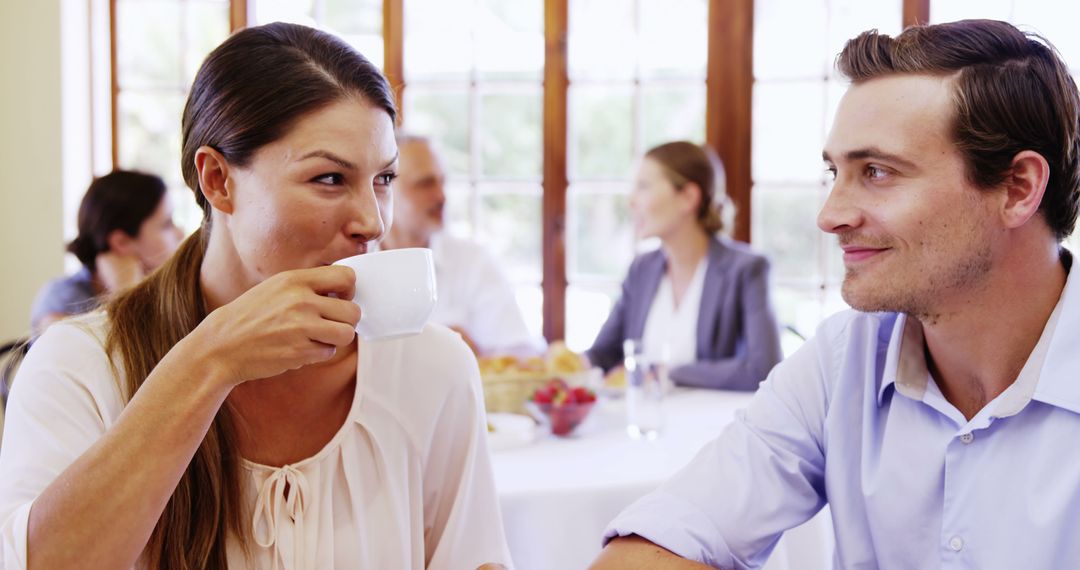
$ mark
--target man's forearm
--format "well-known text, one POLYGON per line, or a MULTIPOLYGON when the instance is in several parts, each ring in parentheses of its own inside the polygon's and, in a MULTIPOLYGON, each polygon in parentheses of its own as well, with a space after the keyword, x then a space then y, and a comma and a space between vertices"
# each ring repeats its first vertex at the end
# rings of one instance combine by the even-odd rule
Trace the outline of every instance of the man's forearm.
POLYGON ((593 570, 703 570, 711 568, 703 564, 685 559, 645 539, 635 535, 613 539, 588 569, 593 570))

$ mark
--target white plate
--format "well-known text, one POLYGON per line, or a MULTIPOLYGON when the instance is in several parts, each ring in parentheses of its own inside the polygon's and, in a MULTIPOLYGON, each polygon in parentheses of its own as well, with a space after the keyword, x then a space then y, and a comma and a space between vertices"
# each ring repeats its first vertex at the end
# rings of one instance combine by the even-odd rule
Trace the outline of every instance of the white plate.
POLYGON ((533 442, 536 437, 536 422, 531 418, 520 414, 502 413, 488 413, 487 420, 493 429, 487 432, 490 451, 496 451, 524 446, 533 442))

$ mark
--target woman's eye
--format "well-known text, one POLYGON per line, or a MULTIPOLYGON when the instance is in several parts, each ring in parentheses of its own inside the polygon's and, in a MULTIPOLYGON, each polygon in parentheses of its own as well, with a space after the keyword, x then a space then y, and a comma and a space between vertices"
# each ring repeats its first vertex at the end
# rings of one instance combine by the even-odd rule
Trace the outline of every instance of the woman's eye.
POLYGON ((318 176, 311 181, 321 184, 337 186, 344 184, 344 177, 338 173, 329 173, 318 176))
POLYGON ((837 170, 835 166, 827 166, 825 171, 829 178, 829 180, 835 181, 837 174, 837 170))
POLYGON ((375 179, 375 184, 381 186, 390 186, 397 177, 397 173, 382 173, 384 174, 377 175, 375 179))

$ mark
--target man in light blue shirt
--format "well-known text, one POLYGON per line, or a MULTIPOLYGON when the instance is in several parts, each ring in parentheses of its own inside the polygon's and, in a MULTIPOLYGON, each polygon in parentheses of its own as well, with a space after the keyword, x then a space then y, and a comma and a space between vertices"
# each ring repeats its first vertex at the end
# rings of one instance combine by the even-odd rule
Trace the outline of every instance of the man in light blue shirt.
POLYGON ((870 31, 849 42, 836 63, 853 83, 841 102, 823 156, 836 180, 817 224, 838 237, 845 263, 844 299, 857 310, 827 319, 813 339, 773 370, 751 404, 726 431, 668 483, 625 510, 611 524, 604 539, 610 541, 593 568, 754 568, 764 563, 781 534, 830 504, 836 537, 836 568, 1080 568, 1080 313, 1080 279, 1068 279, 1073 257, 1059 245, 1075 226, 1080 188, 1080 99, 1067 67, 1045 42, 998 21, 967 21, 905 30, 896 39, 870 31))

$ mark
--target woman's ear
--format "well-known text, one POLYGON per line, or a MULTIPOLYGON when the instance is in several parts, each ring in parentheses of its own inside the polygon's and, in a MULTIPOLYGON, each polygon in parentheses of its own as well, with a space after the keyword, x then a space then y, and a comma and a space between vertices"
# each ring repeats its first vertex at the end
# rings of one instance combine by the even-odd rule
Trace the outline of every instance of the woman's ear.
POLYGON ((233 211, 235 198, 229 187, 229 165, 222 154, 210 146, 202 146, 196 151, 194 159, 198 175, 200 190, 207 202, 216 210, 230 215, 233 211))
POLYGON ((701 206, 702 201, 704 198, 703 192, 698 184, 694 182, 687 182, 682 188, 680 192, 682 199, 687 206, 687 211, 696 216, 701 206))
POLYGON ((134 247, 134 238, 120 229, 114 229, 107 235, 106 240, 110 251, 122 256, 131 255, 135 254, 134 247))

